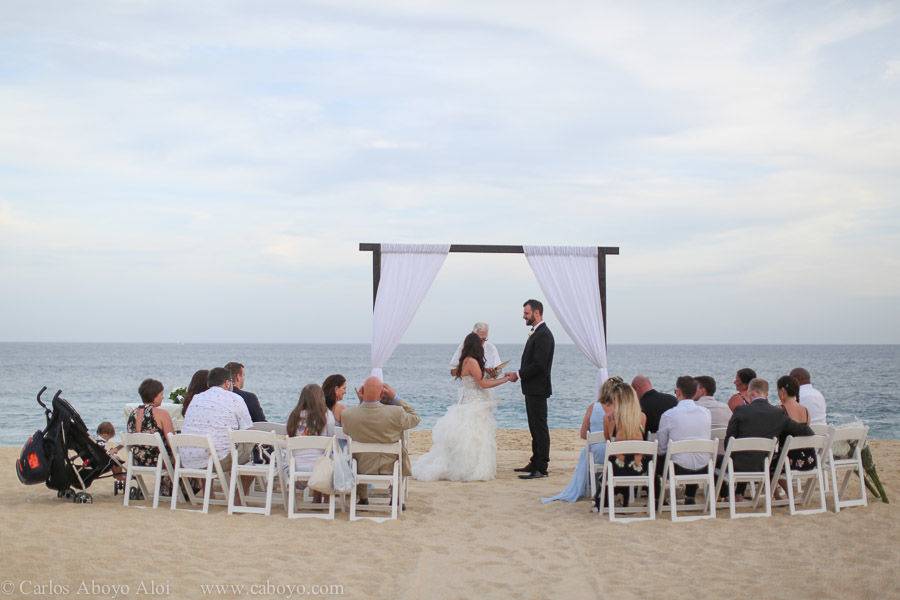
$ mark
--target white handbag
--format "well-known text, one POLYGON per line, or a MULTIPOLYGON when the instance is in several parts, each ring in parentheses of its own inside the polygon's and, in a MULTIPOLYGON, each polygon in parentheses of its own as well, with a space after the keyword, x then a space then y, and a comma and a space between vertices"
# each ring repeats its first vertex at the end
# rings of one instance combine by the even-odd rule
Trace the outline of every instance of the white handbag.
POLYGON ((312 473, 308 481, 308 487, 317 492, 330 495, 333 493, 333 463, 330 457, 323 455, 317 459, 313 467, 312 473))

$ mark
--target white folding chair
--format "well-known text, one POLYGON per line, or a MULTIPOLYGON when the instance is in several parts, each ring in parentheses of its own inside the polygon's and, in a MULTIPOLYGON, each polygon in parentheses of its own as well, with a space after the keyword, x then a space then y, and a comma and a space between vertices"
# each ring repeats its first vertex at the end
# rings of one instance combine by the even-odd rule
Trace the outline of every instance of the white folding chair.
MULTIPOLYGON (((402 502, 400 502, 399 509, 401 513, 403 512, 405 503, 408 499, 409 489, 409 482, 408 484, 409 477, 403 473, 402 464, 402 454, 401 456, 401 468, 400 470, 401 486, 402 491, 401 496, 402 502)), ((410 438, 410 430, 403 430, 402 439, 402 450, 409 454, 410 438)))
POLYGON ((401 440, 391 444, 362 443, 351 440, 350 451, 352 459, 352 470, 358 485, 374 484, 379 485, 391 485, 390 517, 363 517, 357 516, 357 511, 370 511, 383 510, 388 507, 377 504, 370 498, 368 505, 358 505, 357 498, 357 489, 354 485, 351 491, 349 520, 353 521, 366 518, 379 522, 398 519, 398 508, 401 498, 402 444, 401 440), (395 455, 396 459, 393 464, 392 474, 388 475, 364 474, 358 472, 358 465, 355 456, 364 453, 375 453, 395 455))
MULTIPOLYGON (((168 437, 170 446, 175 456, 174 481, 183 484, 189 504, 194 505, 202 504, 202 509, 182 509, 189 511, 207 513, 210 505, 228 505, 226 496, 229 488, 227 477, 222 467, 211 438, 207 435, 181 434, 169 433, 168 437), (207 455, 207 465, 203 468, 188 468, 184 466, 181 451, 185 448, 202 449, 207 455), (203 496, 201 500, 193 490, 191 483, 191 479, 200 479, 203 483, 203 496), (217 498, 214 487, 217 483, 220 489, 217 498)), ((171 510, 177 510, 177 499, 174 495, 171 500, 171 510)))
POLYGON ((267 516, 271 514, 272 498, 276 476, 280 479, 281 473, 278 468, 279 460, 277 451, 272 453, 268 464, 255 464, 251 461, 246 464, 239 464, 239 448, 240 444, 266 445, 274 447, 279 446, 279 437, 274 433, 266 431, 244 430, 233 430, 229 432, 231 444, 231 471, 229 479, 228 506, 228 514, 239 513, 247 513, 262 514, 267 516), (244 492, 240 477, 262 477, 265 482, 265 498, 258 498, 244 492), (264 500, 264 507, 250 506, 250 500, 264 500), (240 499, 240 504, 235 504, 235 494, 236 488, 240 499))
POLYGON ((715 428, 711 430, 710 439, 718 439, 717 455, 724 455, 725 451, 726 436, 727 428, 715 428))
POLYGON ((248 430, 269 431, 281 436, 287 436, 287 428, 285 423, 264 422, 254 422, 248 430))
POLYGON ((826 424, 810 424, 809 426, 813 431, 815 435, 821 435, 827 437, 835 428, 826 424))
POLYGON ((122 433, 122 440, 127 456, 124 501, 124 506, 129 506, 132 479, 135 479, 145 499, 150 496, 148 488, 143 478, 147 475, 153 475, 155 480, 152 502, 152 507, 157 508, 159 503, 161 483, 164 475, 169 476, 173 484, 173 495, 180 493, 175 483, 174 470, 170 461, 167 449, 159 432, 152 433, 122 433), (155 466, 143 466, 134 464, 134 450, 141 447, 154 448, 158 450, 158 458, 155 466))
POLYGON ((807 436, 787 437, 783 445, 771 479, 771 488, 776 490, 783 473, 786 484, 788 499, 784 500, 774 500, 772 505, 781 506, 787 504, 791 515, 802 514, 813 514, 825 512, 826 506, 822 461, 823 451, 826 444, 826 437, 819 435, 807 436), (795 470, 791 468, 788 452, 801 449, 809 449, 814 451, 816 460, 816 468, 805 470, 795 470), (820 503, 819 508, 797 510, 795 497, 794 482, 798 483, 797 488, 802 490, 801 481, 811 483, 804 494, 802 504, 808 505, 813 489, 813 479, 818 484, 820 503))
POLYGON ((729 506, 730 518, 757 517, 766 517, 771 516, 771 502, 772 498, 769 475, 771 461, 777 441, 775 438, 737 438, 731 437, 728 441, 716 485, 716 498, 718 498, 724 481, 728 480, 729 492, 729 498, 727 502, 720 503, 719 506, 729 506), (733 462, 733 454, 740 452, 755 452, 764 453, 763 470, 756 472, 735 472, 733 462), (736 484, 741 482, 756 484, 761 484, 761 489, 754 489, 752 501, 743 502, 736 502, 735 491, 736 484), (737 508, 750 507, 755 511, 763 488, 765 492, 765 512, 737 512, 737 508))
POLYGON ((300 512, 296 511, 298 503, 296 499, 297 492, 296 483, 303 481, 307 482, 312 475, 312 471, 298 471, 294 454, 294 450, 313 449, 322 450, 326 457, 333 459, 335 439, 330 436, 297 436, 288 437, 281 441, 281 447, 285 454, 284 462, 286 462, 287 470, 286 478, 282 481, 287 497, 287 512, 288 518, 317 518, 333 520, 335 516, 335 495, 331 493, 327 507, 327 513, 322 512, 326 505, 305 500, 307 489, 300 491, 300 507, 308 510, 308 512, 300 512))
POLYGON ((656 497, 654 491, 655 465, 657 450, 657 441, 630 440, 607 442, 604 473, 601 481, 599 514, 608 511, 610 521, 626 522, 637 521, 656 520, 656 497), (632 514, 647 511, 648 517, 616 517, 616 511, 614 499, 616 486, 638 486, 647 488, 647 507, 634 506, 632 500, 629 507, 618 508, 619 513, 632 514), (609 459, 621 454, 638 454, 643 455, 643 460, 647 467, 646 474, 629 476, 615 475, 609 459), (605 494, 607 502, 605 509, 602 500, 605 494))
MULTIPOLYGON (((589 432, 585 444, 585 451, 587 456, 588 466, 588 473, 590 493, 590 498, 595 498, 597 490, 597 478, 598 466, 595 461, 593 453, 590 445, 605 442, 605 435, 603 431, 598 432, 589 432)), ((599 467, 602 469, 602 465, 599 467)))
POLYGON ((867 441, 868 426, 861 425, 834 428, 829 438, 825 453, 826 460, 830 476, 832 500, 835 513, 840 512, 841 508, 857 506, 867 506, 867 499, 861 453, 867 441), (846 500, 842 499, 848 485, 850 478, 855 472, 859 481, 859 497, 846 500), (836 444, 843 445, 849 444, 850 454, 847 458, 835 458, 834 451, 836 444), (844 471, 844 478, 838 487, 838 471, 844 471))
POLYGON ((668 446, 662 473, 659 494, 659 513, 669 508, 672 521, 689 521, 703 519, 716 518, 716 500, 714 476, 715 460, 719 443, 717 439, 710 440, 684 440, 671 442, 668 446), (708 455, 707 474, 676 474, 675 463, 672 459, 674 455, 684 453, 702 453, 708 455), (676 492, 677 486, 683 484, 695 484, 703 486, 704 490, 705 503, 701 505, 678 504, 676 492), (678 517, 678 510, 688 511, 705 510, 708 506, 707 514, 678 517), (665 503, 668 492, 669 506, 665 503))

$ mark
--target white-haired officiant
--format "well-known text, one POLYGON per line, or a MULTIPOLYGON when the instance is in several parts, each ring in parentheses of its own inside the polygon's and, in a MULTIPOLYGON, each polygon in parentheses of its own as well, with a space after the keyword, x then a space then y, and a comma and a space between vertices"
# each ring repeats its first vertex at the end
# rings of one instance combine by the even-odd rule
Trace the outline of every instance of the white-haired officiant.
MULTIPOLYGON (((494 370, 501 362, 498 351, 494 345, 488 341, 489 325, 483 322, 478 322, 473 327, 472 331, 481 338, 484 350, 485 362, 485 369, 489 371, 491 376, 495 376, 494 370)), ((451 376, 456 376, 461 353, 463 345, 462 341, 457 348, 450 362, 450 370, 451 376)))

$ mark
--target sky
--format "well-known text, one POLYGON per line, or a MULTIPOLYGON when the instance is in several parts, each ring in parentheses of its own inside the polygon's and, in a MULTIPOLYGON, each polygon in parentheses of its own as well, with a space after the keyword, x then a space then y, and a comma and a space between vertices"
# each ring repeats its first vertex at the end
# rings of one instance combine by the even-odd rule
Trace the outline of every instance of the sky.
MULTIPOLYGON (((369 341, 371 334, 371 254, 358 251, 359 242, 619 245, 622 254, 608 258, 609 343, 900 343, 900 4, 856 2, 404 2, 6 2, 0 11, 0 341, 220 342, 335 343, 369 341)), ((521 302, 542 295, 523 256, 450 255, 403 342, 456 342, 477 320, 492 323, 492 341, 522 342, 521 302)))

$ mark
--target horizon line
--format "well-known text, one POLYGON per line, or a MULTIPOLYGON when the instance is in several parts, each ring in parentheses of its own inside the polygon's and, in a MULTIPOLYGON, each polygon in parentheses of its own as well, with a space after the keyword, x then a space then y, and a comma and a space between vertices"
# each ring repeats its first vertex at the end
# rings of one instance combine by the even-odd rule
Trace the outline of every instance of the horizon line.
MULTIPOLYGON (((17 344, 82 344, 135 345, 147 344, 164 345, 294 345, 342 346, 372 345, 370 341, 336 342, 305 342, 211 341, 103 341, 87 340, 83 341, 61 340, 0 340, 0 344, 8 345, 17 344)), ((899 346, 900 342, 712 342, 641 342, 621 341, 607 344, 610 346, 657 346, 661 345, 680 346, 899 346)), ((435 341, 431 342, 401 342, 398 346, 450 345, 460 343, 453 341, 435 341)), ((502 341, 493 343, 497 345, 522 345, 525 341, 502 341)), ((559 342, 557 346, 576 346, 571 342, 559 342)))

